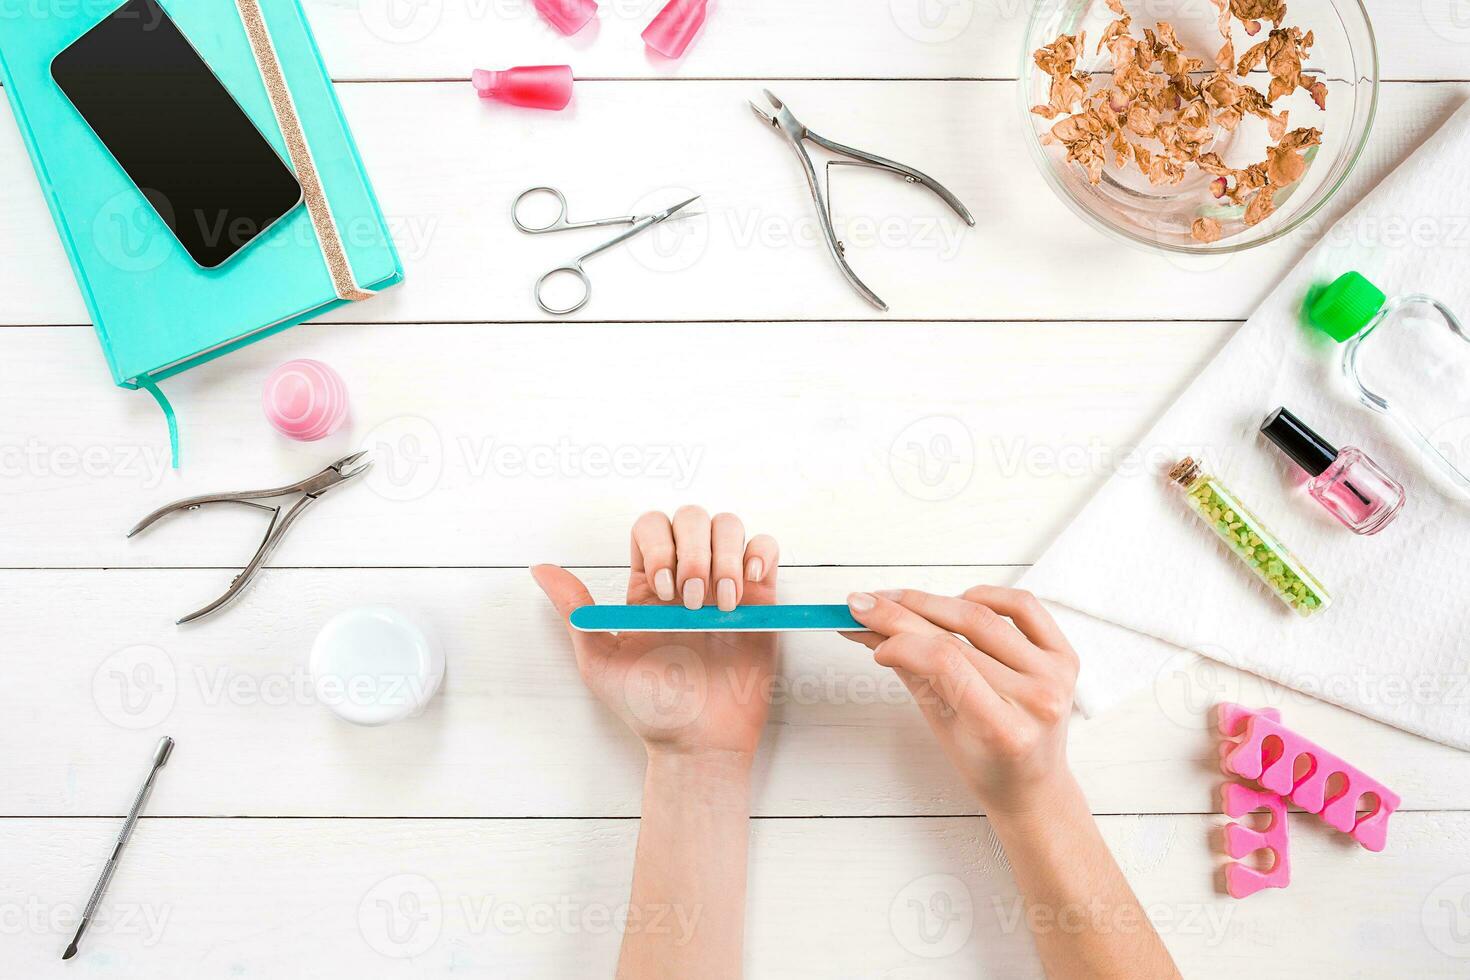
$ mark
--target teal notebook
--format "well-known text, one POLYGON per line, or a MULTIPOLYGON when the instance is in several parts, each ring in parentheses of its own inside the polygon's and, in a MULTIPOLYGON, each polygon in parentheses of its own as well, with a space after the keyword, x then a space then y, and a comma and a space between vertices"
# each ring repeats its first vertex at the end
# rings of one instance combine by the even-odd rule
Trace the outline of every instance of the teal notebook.
MULTIPOLYGON (((6 19, 0 34, 0 77, 117 385, 151 390, 168 412, 156 382, 343 304, 306 207, 299 205, 216 270, 197 265, 50 77, 51 59, 122 3, 33 5, 6 19)), ((298 0, 259 0, 259 6, 356 283, 373 292, 401 281, 403 269, 298 0)), ((284 160, 289 154, 239 11, 232 0, 162 0, 161 5, 284 160)))

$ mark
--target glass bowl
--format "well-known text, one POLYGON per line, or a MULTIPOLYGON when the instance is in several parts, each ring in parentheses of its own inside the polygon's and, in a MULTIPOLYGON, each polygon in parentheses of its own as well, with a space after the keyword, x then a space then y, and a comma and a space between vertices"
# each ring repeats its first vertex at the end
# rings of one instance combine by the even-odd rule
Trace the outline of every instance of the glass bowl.
MULTIPOLYGON (((1077 62, 1077 72, 1107 78, 1113 68, 1108 52, 1096 50, 1104 30, 1116 17, 1103 0, 1038 0, 1025 37, 1018 91, 1032 154, 1049 185, 1072 210, 1105 233, 1147 247, 1175 253, 1216 254, 1235 252, 1271 241, 1292 231, 1318 211, 1344 182, 1363 149, 1374 117, 1378 94, 1378 59, 1371 23, 1359 0, 1288 0, 1283 24, 1314 33, 1315 42, 1302 70, 1327 84, 1326 109, 1318 109, 1307 91, 1300 89, 1273 102, 1273 110, 1290 110, 1288 129, 1311 126, 1322 131, 1322 144, 1305 151, 1306 170, 1298 180, 1275 191, 1275 212, 1251 227, 1244 223, 1245 207, 1211 195, 1211 177, 1190 164, 1182 183, 1152 185, 1135 166, 1105 167, 1100 184, 1092 185, 1080 164, 1067 162, 1065 147, 1040 140, 1062 116, 1049 120, 1030 111, 1032 106, 1047 104, 1050 77, 1034 64, 1033 53, 1063 35, 1086 31, 1085 48, 1077 62), (1205 216, 1218 220, 1223 235, 1214 243, 1202 243, 1190 235, 1194 220, 1205 216)), ((1222 40, 1217 27, 1217 10, 1211 0, 1121 0, 1133 20, 1130 33, 1137 38, 1157 21, 1172 23, 1187 56, 1204 59, 1208 75, 1222 40)), ((1247 115, 1231 134, 1218 129, 1214 141, 1203 149, 1218 153, 1227 165, 1238 169, 1263 160, 1270 141, 1263 121, 1247 115)), ((1252 38, 1238 20, 1231 20, 1236 59, 1252 45, 1267 38, 1270 21, 1252 38)), ((1242 80, 1265 92, 1271 78, 1262 66, 1242 80)), ((1147 140, 1144 147, 1155 150, 1159 144, 1147 140)))

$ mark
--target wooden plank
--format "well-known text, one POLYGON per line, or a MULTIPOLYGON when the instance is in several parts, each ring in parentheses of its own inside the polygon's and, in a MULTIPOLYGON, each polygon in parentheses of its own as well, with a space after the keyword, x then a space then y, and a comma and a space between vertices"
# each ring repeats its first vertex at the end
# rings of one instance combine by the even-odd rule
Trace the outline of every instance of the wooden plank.
MULTIPOLYGON (((160 734, 173 734, 179 746, 149 812, 193 816, 629 816, 637 813, 644 757, 637 741, 583 688, 561 626, 524 570, 338 570, 271 570, 233 609, 191 628, 177 629, 171 619, 224 586, 224 571, 37 571, 0 573, 0 620, 8 624, 10 683, 0 688, 0 715, 11 751, 0 753, 0 815, 113 814, 126 806, 139 766, 160 734), (314 635, 327 618, 346 607, 375 601, 413 610, 439 637, 449 661, 443 689, 422 717, 380 729, 357 729, 339 720, 313 696, 306 665, 314 635)), ((1405 809, 1470 809, 1470 757, 1220 666, 1180 658, 1129 703, 1093 721, 1073 720, 1070 758, 1097 812, 1211 812, 1221 775, 1208 710, 1218 700, 1280 707, 1289 723, 1383 780, 1403 797, 1405 809)), ((833 634, 790 635, 755 784, 757 813, 780 816, 965 814, 976 809, 896 679, 858 646, 833 634)), ((1020 569, 799 568, 783 574, 783 594, 796 602, 840 601, 851 589, 911 586, 953 593, 980 582, 1007 583, 1020 569)), ((585 573, 595 595, 607 602, 618 597, 627 573, 605 568, 585 573)))
POLYGON ((131 541, 123 533, 155 506, 186 495, 289 484, 361 445, 371 448, 379 463, 361 484, 333 492, 294 528, 273 560, 280 565, 511 566, 550 560, 583 565, 627 564, 627 529, 641 511, 691 502, 739 511, 753 526, 777 535, 792 562, 811 564, 1004 564, 1032 561, 1115 465, 1138 465, 1124 454, 1231 331, 1229 323, 898 325, 705 324, 679 332, 655 325, 474 327, 457 325, 315 326, 278 336, 165 383, 182 421, 184 469, 169 471, 163 420, 146 394, 109 389, 89 329, 0 329, 0 362, 20 365, 3 396, 19 409, 0 416, 0 567, 240 566, 254 550, 268 522, 244 507, 175 517, 131 541), (295 356, 319 357, 344 374, 353 406, 349 427, 320 443, 291 443, 271 431, 258 408, 259 389, 272 366, 295 356))
MULTIPOLYGON (((705 29, 678 62, 647 53, 639 35, 663 0, 612 0, 602 3, 598 19, 581 34, 566 40, 542 21, 527 0, 358 0, 305 0, 308 13, 334 77, 352 79, 467 78, 471 68, 567 62, 585 77, 1012 78, 1017 72, 1032 5, 1012 0, 846 0, 744 0, 740 3, 711 3, 705 29)), ((1403 79, 1466 78, 1464 46, 1470 35, 1463 12, 1450 0, 1383 0, 1372 5, 1383 77, 1403 79)), ((1140 6, 1140 19, 1172 17, 1164 8, 1140 6)))
MULTIPOLYGON (((58 957, 117 826, 116 820, 4 820, 0 827, 6 874, 0 880, 0 910, 6 914, 6 964, 16 976, 138 978, 438 976, 589 977, 610 974, 620 937, 637 828, 635 821, 285 821, 143 820, 79 958, 63 965, 58 957)), ((1101 830, 1186 977, 1315 977, 1348 965, 1359 976, 1461 977, 1469 950, 1464 929, 1470 814, 1402 813, 1387 851, 1379 855, 1348 845, 1309 819, 1292 828, 1293 885, 1237 902, 1218 893, 1220 816, 1108 817, 1101 830)), ((752 977, 1040 977, 1034 946, 1003 856, 982 820, 943 819, 756 821, 752 834, 745 972, 752 977)), ((679 936, 698 927, 698 908, 672 910, 660 919, 679 936)), ((1122 929, 1133 927, 1113 909, 1069 910, 1122 929)))
MULTIPOLYGON (((524 188, 551 183, 566 191, 576 214, 598 216, 662 207, 700 192, 706 215, 672 223, 588 264, 598 293, 578 318, 604 320, 872 319, 877 314, 843 282, 825 252, 801 170, 780 138, 762 129, 745 104, 761 87, 753 82, 626 82, 585 85, 574 112, 533 114, 480 103, 464 83, 345 84, 341 94, 407 268, 407 282, 376 299, 333 313, 337 321, 493 321, 546 319, 531 300, 531 285, 541 273, 602 240, 596 231, 531 240, 512 229, 506 211, 524 188)), ((978 216, 978 228, 967 229, 928 195, 884 174, 838 171, 834 208, 855 268, 905 319, 1242 319, 1325 229, 1462 103, 1470 86, 1450 84, 1385 85, 1375 133, 1354 175, 1316 219, 1281 241, 1231 257, 1198 262, 1122 247, 1082 223, 1046 188, 1024 145, 1013 85, 1003 82, 920 82, 900 84, 869 82, 784 82, 775 87, 807 121, 835 138, 911 162, 947 182, 978 216)), ((0 245, 0 266, 26 269, 0 292, 0 324, 82 323, 88 320, 16 131, 0 124, 0 219, 9 231, 0 245)))

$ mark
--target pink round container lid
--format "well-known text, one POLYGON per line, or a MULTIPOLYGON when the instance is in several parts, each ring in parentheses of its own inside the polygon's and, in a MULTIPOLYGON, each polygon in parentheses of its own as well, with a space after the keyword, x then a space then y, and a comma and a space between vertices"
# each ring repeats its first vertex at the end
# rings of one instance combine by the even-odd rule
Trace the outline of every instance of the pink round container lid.
POLYGON ((312 359, 300 359, 281 364, 266 380, 262 394, 263 409, 270 424, 285 436, 302 441, 315 441, 326 437, 337 431, 345 421, 347 413, 347 399, 345 386, 339 375, 326 364, 312 359))

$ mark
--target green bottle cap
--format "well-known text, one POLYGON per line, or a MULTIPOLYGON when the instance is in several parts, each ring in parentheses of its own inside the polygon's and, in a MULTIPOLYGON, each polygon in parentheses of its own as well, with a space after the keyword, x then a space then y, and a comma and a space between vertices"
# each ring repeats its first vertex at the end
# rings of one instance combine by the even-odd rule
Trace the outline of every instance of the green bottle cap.
POLYGON ((1385 302, 1385 294, 1357 271, 1350 271, 1339 277, 1310 300, 1306 315, 1310 322, 1338 342, 1343 342, 1355 335, 1374 318, 1385 302))

